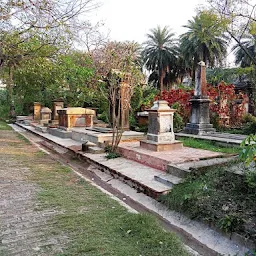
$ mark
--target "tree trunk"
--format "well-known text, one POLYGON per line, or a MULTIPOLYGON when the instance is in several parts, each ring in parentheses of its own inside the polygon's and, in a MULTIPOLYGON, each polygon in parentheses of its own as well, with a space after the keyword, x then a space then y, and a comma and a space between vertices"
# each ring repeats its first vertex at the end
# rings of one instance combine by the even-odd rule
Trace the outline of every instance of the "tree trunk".
POLYGON ((164 72, 162 69, 160 72, 160 79, 159 83, 160 91, 160 95, 162 98, 163 89, 164 91, 163 84, 164 76, 164 72))
POLYGON ((13 65, 9 66, 8 78, 7 87, 7 93, 8 91, 7 97, 7 101, 10 106, 11 106, 13 99, 13 66, 11 66, 13 65))

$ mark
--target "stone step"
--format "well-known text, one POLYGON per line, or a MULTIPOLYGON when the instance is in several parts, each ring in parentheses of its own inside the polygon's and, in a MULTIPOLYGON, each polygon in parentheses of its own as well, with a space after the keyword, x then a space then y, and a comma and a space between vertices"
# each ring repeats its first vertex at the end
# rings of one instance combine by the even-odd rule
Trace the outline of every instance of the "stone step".
POLYGON ((47 133, 47 127, 39 126, 35 126, 35 130, 43 133, 47 133))
POLYGON ((200 170, 204 169, 208 167, 220 165, 227 163, 236 159, 238 157, 234 156, 230 156, 232 157, 222 158, 214 158, 205 160, 195 161, 188 162, 174 165, 175 164, 168 164, 167 169, 167 173, 171 174, 178 177, 182 178, 186 177, 186 175, 192 171, 196 170, 200 170))
POLYGON ((170 174, 158 174, 160 175, 155 175, 154 178, 155 180, 168 186, 171 188, 175 185, 180 183, 182 179, 178 177, 174 176, 170 174))
POLYGON ((96 154, 100 154, 105 152, 104 149, 96 146, 89 146, 88 151, 89 153, 96 154))
POLYGON ((70 131, 66 131, 61 129, 55 128, 48 128, 48 130, 49 134, 50 134, 57 137, 65 139, 67 138, 71 138, 72 136, 72 132, 70 131))
POLYGON ((188 169, 181 166, 180 165, 182 164, 168 164, 167 167, 166 172, 172 175, 177 177, 182 178, 186 177, 186 176, 190 171, 188 167, 188 169))
MULTIPOLYGON (((111 175, 114 179, 118 179, 131 187, 136 189, 138 192, 142 192, 156 199, 159 195, 164 194, 171 190, 170 184, 165 184, 156 180, 154 176, 160 176, 165 173, 158 170, 141 164, 131 160, 126 159, 121 157, 113 159, 106 159, 105 154, 97 154, 85 153, 79 152, 80 156, 80 159, 83 159, 88 162, 93 163, 99 170, 111 175)), ((172 178, 173 183, 177 183, 177 178, 172 178)))

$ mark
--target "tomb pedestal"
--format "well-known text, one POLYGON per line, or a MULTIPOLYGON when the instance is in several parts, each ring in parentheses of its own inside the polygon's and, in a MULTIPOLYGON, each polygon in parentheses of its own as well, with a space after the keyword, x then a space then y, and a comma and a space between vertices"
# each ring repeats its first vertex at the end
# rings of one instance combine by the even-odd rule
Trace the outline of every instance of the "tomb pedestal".
POLYGON ((206 67, 205 63, 202 61, 198 63, 198 67, 197 67, 195 79, 196 83, 195 89, 194 96, 190 101, 191 105, 191 112, 190 121, 186 126, 184 130, 185 133, 192 134, 200 135, 206 133, 215 132, 215 130, 210 122, 209 108, 210 100, 207 95, 206 67))
POLYGON ((212 124, 210 124, 209 109, 210 99, 206 98, 195 98, 190 100, 191 104, 191 113, 190 122, 186 124, 185 130, 184 128, 185 133, 192 134, 200 135, 209 132, 214 132, 215 130, 212 124))
POLYGON ((168 102, 163 100, 154 102, 154 107, 147 111, 149 114, 148 119, 149 123, 147 136, 147 140, 140 141, 140 146, 146 149, 156 151, 166 151, 171 150, 183 148, 183 144, 180 142, 175 140, 175 136, 173 130, 173 115, 176 110, 172 109, 168 106, 168 102))
POLYGON ((60 99, 61 100, 55 100, 51 103, 53 103, 52 116, 52 120, 58 120, 58 112, 56 112, 64 107, 64 101, 60 99))
POLYGON ((51 119, 51 113, 52 113, 51 109, 50 109, 47 107, 43 107, 40 112, 40 123, 41 125, 45 125, 48 124, 51 119))
POLYGON ((67 130, 73 127, 92 127, 93 125, 93 116, 95 115, 95 111, 91 109, 82 108, 78 107, 73 107, 69 108, 65 108, 58 110, 57 109, 59 121, 59 128, 66 130, 67 130))
POLYGON ((40 114, 41 108, 41 104, 38 102, 34 102, 34 108, 33 113, 34 119, 35 121, 39 121, 41 116, 41 112, 40 114))

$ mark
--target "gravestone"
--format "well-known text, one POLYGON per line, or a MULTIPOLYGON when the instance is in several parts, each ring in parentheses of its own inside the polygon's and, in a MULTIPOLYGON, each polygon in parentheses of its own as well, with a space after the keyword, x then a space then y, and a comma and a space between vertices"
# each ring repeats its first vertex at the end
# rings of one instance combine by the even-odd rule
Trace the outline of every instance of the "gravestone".
POLYGON ((73 127, 92 127, 93 125, 93 116, 95 115, 95 111, 91 109, 89 109, 78 107, 71 107, 69 108, 65 108, 58 110, 57 109, 59 120, 59 127, 62 129, 67 130, 73 127))
POLYGON ((52 107, 53 105, 52 114, 52 120, 58 120, 58 113, 57 111, 63 108, 64 108, 64 101, 61 99, 56 100, 52 101, 52 107))
POLYGON ((149 115, 148 116, 148 121, 149 123, 147 136, 147 140, 140 141, 140 146, 146 149, 156 151, 164 151, 180 149, 184 146, 181 142, 175 140, 175 137, 173 129, 173 115, 176 110, 172 109, 168 106, 168 102, 163 100, 155 101, 152 108, 148 110, 149 115))
POLYGON ((210 122, 209 108, 210 100, 207 94, 206 68, 205 63, 202 61, 198 63, 198 65, 195 77, 195 89, 193 98, 190 100, 191 106, 191 112, 190 121, 186 126, 184 130, 185 133, 194 134, 200 135, 206 133, 215 132, 215 130, 210 122))
POLYGON ((47 107, 43 107, 42 109, 41 107, 40 116, 40 124, 48 124, 51 119, 51 113, 52 113, 51 109, 50 109, 47 107))
POLYGON ((37 102, 34 102, 34 109, 33 111, 34 115, 33 113, 34 119, 35 121, 39 121, 41 117, 41 112, 40 114, 41 108, 41 103, 37 102))

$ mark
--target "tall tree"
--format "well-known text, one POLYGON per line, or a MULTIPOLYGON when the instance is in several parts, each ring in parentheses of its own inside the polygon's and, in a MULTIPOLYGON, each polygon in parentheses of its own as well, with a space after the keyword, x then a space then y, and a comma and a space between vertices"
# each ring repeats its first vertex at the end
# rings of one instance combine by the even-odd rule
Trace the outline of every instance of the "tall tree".
POLYGON ((218 19, 218 16, 214 14, 207 11, 202 11, 195 17, 193 17, 193 20, 189 20, 187 25, 183 26, 189 30, 180 36, 181 42, 180 47, 187 66, 194 70, 194 69, 199 61, 203 60, 208 66, 212 67, 218 64, 221 64, 226 55, 227 51, 227 38, 224 34, 224 23, 218 19))
POLYGON ((225 1, 221 0, 207 0, 210 4, 210 11, 215 12, 218 16, 219 20, 225 21, 226 25, 225 29, 231 38, 235 41, 248 57, 255 66, 256 64, 256 57, 252 55, 250 51, 245 47, 244 43, 244 39, 245 35, 250 34, 256 36, 256 5, 255 0, 229 0, 225 1))
MULTIPOLYGON (((2 0, 0 3, 0 21, 0 66, 9 68, 9 77, 7 85, 9 93, 9 101, 12 102, 13 78, 13 71, 14 67, 24 60, 35 57, 37 57, 38 52, 43 53, 45 48, 47 49, 49 45, 54 45, 56 50, 71 44, 73 41, 74 35, 85 25, 84 16, 82 20, 81 15, 84 15, 92 9, 96 7, 94 0, 62 0, 58 1, 50 0, 39 0, 35 1, 27 0, 2 0)), ((49 58, 51 56, 47 55, 45 56, 49 58)))
POLYGON ((248 35, 240 44, 236 44, 233 48, 233 49, 235 52, 235 61, 238 66, 238 64, 242 67, 249 67, 253 65, 254 64, 252 60, 246 53, 243 49, 243 48, 246 49, 248 53, 249 53, 251 57, 256 58, 256 35, 248 35), (241 44, 243 47, 242 49, 241 45, 240 47, 241 44))
POLYGON ((158 26, 157 28, 151 29, 149 34, 147 35, 148 40, 144 43, 145 47, 142 52, 142 57, 145 65, 147 69, 153 72, 158 72, 158 83, 161 93, 163 90, 163 84, 164 78, 166 74, 175 64, 177 59, 178 51, 176 40, 174 37, 174 33, 171 33, 170 29, 166 26, 162 28, 158 26))

